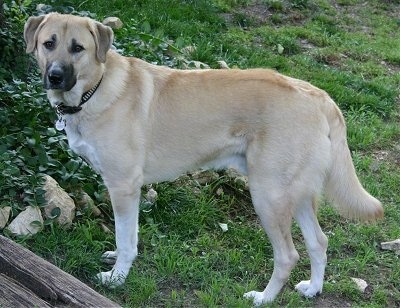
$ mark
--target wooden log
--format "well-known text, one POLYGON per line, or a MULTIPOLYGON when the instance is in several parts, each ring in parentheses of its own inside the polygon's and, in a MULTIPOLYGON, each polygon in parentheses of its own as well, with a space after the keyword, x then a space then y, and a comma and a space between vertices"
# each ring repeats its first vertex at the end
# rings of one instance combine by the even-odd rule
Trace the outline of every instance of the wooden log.
MULTIPOLYGON (((64 305, 82 307, 120 307, 119 305, 99 294, 89 287, 71 275, 63 271, 52 264, 37 256, 27 249, 7 238, 0 235, 0 273, 16 281, 52 305, 64 305)), ((19 285, 11 282, 8 287, 13 290, 19 285)), ((10 305, 3 304, 6 308, 10 305)), ((37 306, 33 304, 28 306, 37 306)), ((2 306, 0 300, 0 308, 2 306)), ((25 290, 20 292, 27 292, 25 290)))
POLYGON ((0 273, 0 307, 37 307, 46 308, 51 306, 43 300, 37 297, 33 292, 17 282, 10 278, 0 273))

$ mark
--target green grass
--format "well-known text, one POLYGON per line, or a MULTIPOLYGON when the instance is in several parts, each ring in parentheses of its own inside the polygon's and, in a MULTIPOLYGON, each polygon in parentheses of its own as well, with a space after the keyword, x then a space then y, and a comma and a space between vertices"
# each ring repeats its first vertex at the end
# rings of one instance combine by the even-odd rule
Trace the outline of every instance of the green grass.
MULTIPOLYGON (((319 213, 320 225, 329 238, 328 259, 323 295, 315 299, 305 299, 294 291, 295 283, 310 277, 310 264, 298 226, 293 225, 293 237, 301 258, 284 289, 272 306, 309 307, 341 306, 376 307, 400 305, 400 260, 394 253, 380 250, 379 243, 400 238, 400 149, 399 136, 400 54, 399 19, 395 13, 400 9, 398 1, 352 0, 334 1, 292 1, 268 0, 256 2, 239 0, 189 1, 143 0, 130 3, 123 1, 54 1, 50 3, 62 11, 68 5, 85 14, 91 14, 99 20, 114 15, 122 19, 125 28, 116 31, 116 45, 127 55, 133 55, 156 63, 179 67, 191 60, 201 61, 213 67, 218 67, 217 60, 225 60, 231 68, 269 67, 291 76, 309 81, 327 91, 343 110, 347 121, 349 143, 358 174, 365 187, 385 204, 385 219, 376 224, 365 225, 343 220, 331 207, 322 205, 319 213), (364 278, 370 286, 365 295, 357 291, 350 277, 364 278), (179 50, 187 45, 196 47, 190 55, 183 55, 179 50), (268 18, 261 19, 259 11, 265 11, 268 18)), ((19 240, 33 251, 92 286, 100 292, 126 307, 251 307, 251 302, 242 298, 244 292, 254 289, 263 290, 273 270, 272 249, 254 213, 248 192, 225 177, 200 186, 195 181, 182 179, 177 182, 154 184, 159 198, 154 206, 141 206, 139 254, 125 285, 114 290, 108 290, 96 284, 93 278, 98 271, 108 269, 100 261, 101 252, 114 248, 114 234, 103 233, 100 222, 112 227, 111 209, 102 184, 79 159, 67 150, 63 137, 38 125, 50 125, 51 111, 45 107, 42 97, 22 82, 22 86, 10 86, 2 117, 7 124, 1 131, 8 157, 0 162, 0 167, 16 178, 32 173, 34 169, 53 174, 71 194, 78 187, 88 192, 100 205, 105 217, 95 219, 83 212, 70 230, 65 231, 50 223, 39 235, 19 240), (28 105, 44 119, 14 124, 9 119, 16 108, 18 121, 26 120, 33 111, 19 110, 17 102, 30 99, 28 92, 37 97, 38 106, 28 105), (39 162, 30 162, 31 153, 46 153, 39 162), (32 128, 17 140, 18 126, 32 128), (14 161, 12 153, 23 150, 27 152, 14 161), (221 230, 219 223, 228 223, 227 233, 221 230), (22 98, 14 97, 19 93, 16 89, 22 89, 22 98), (32 146, 32 139, 44 149, 32 146)), ((10 187, 6 197, 0 200, 2 206, 12 204, 15 213, 27 204, 10 187)), ((25 189, 33 184, 23 182, 20 186, 25 189)), ((3 187, 12 185, 4 179, 3 187)))

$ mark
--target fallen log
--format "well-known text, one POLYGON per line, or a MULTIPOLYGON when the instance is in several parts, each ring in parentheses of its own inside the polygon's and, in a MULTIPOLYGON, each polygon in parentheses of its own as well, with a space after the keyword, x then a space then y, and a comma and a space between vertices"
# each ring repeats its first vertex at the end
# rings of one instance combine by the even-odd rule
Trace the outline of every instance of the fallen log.
POLYGON ((119 305, 96 292, 88 286, 69 274, 63 271, 52 264, 37 256, 27 249, 7 238, 0 235, 0 283, 1 287, 0 296, 0 307, 12 307, 21 306, 24 301, 28 300, 29 306, 39 307, 60 306, 91 307, 120 307, 119 305), (19 300, 21 305, 16 305, 15 300, 19 300))
POLYGON ((0 274, 0 286, 1 284, 0 293, 0 307, 37 307, 46 308, 51 306, 43 300, 37 297, 33 292, 17 282, 12 279, 6 275, 0 274))

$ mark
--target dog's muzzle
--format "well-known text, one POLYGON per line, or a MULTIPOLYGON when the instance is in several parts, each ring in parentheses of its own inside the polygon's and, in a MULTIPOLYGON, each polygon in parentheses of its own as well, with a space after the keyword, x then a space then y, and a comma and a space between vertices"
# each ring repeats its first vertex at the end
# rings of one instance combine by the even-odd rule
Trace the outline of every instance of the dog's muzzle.
POLYGON ((76 77, 74 74, 74 70, 73 66, 58 62, 51 62, 47 67, 46 72, 44 78, 44 88, 48 90, 51 89, 59 89, 64 91, 68 91, 72 89, 72 88, 76 83, 76 77))

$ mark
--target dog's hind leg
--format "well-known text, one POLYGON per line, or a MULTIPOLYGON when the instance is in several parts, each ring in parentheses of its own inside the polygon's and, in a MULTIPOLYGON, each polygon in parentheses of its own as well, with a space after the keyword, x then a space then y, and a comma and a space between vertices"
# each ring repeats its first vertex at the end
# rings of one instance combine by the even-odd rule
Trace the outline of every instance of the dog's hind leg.
POLYGON ((319 224, 316 216, 317 206, 316 198, 313 198, 312 202, 310 199, 306 201, 296 209, 295 217, 304 237, 307 249, 311 262, 311 279, 309 280, 298 283, 295 288, 305 296, 308 297, 312 297, 322 292, 324 274, 327 261, 327 257, 326 252, 328 244, 328 239, 322 231, 319 224))
POLYGON ((274 185, 274 178, 269 178, 267 186, 265 176, 258 178, 253 177, 249 174, 250 189, 254 206, 257 213, 273 247, 274 261, 274 267, 272 275, 269 282, 263 292, 252 291, 243 295, 247 298, 253 298, 254 305, 260 305, 274 300, 288 279, 291 271, 300 257, 295 248, 292 240, 291 231, 292 216, 290 200, 287 196, 290 193, 278 187, 280 185, 274 185))

